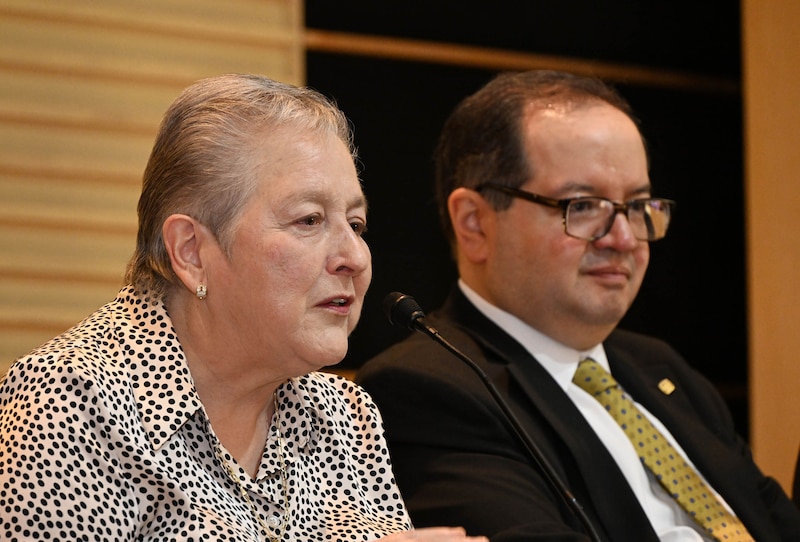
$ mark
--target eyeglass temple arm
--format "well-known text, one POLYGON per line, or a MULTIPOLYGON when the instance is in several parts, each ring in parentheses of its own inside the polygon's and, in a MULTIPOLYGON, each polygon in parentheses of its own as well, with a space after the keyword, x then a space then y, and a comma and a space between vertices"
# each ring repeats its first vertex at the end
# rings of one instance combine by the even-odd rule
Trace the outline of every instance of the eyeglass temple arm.
POLYGON ((560 208, 565 211, 570 201, 566 199, 562 200, 550 198, 536 194, 520 190, 510 187, 492 182, 486 182, 477 186, 475 190, 480 192, 483 188, 488 188, 503 192, 509 195, 554 208, 560 208))

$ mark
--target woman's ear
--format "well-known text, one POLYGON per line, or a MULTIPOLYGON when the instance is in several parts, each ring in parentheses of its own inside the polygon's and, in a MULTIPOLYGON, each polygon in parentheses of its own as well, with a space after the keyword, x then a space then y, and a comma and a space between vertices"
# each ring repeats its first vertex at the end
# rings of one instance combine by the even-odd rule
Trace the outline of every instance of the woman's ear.
POLYGON ((494 210, 484 198, 476 191, 461 187, 453 191, 448 198, 448 208, 452 225, 457 243, 459 252, 472 263, 479 263, 485 260, 489 253, 488 238, 487 233, 495 214, 494 210))
POLYGON ((196 220, 186 215, 175 214, 169 216, 165 221, 162 228, 162 235, 165 247, 170 259, 172 268, 177 277, 191 292, 195 292, 198 285, 206 283, 206 274, 200 249, 208 231, 196 220))

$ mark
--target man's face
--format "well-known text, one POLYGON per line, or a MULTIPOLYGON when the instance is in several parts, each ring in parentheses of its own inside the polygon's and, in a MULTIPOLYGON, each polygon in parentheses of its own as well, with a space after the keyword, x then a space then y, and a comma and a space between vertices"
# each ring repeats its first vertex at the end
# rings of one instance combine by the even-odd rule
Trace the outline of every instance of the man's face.
MULTIPOLYGON (((487 287, 493 303, 558 341, 578 349, 585 349, 604 340, 626 313, 638 292, 649 260, 649 244, 635 238, 624 215, 618 214, 608 235, 592 242, 566 236, 562 220, 562 211, 516 198, 507 210, 499 211, 489 236, 490 253, 486 271, 487 287)), ((604 102, 577 110, 547 109, 530 113, 523 125, 524 145, 533 176, 520 189, 557 199, 585 196, 603 197, 618 202, 650 196, 650 188, 645 149, 637 128, 625 114, 604 102)))

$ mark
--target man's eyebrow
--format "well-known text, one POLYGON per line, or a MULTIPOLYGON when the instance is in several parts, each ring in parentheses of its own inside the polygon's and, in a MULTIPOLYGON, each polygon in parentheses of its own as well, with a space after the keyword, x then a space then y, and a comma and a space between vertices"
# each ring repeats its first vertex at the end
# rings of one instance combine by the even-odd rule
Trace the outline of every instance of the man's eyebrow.
MULTIPOLYGON (((581 182, 568 182, 556 191, 556 195, 561 195, 557 197, 562 197, 566 194, 577 192, 584 192, 595 196, 599 190, 597 186, 581 182)), ((627 193, 635 196, 640 195, 650 194, 652 190, 652 185, 648 182, 627 193)))

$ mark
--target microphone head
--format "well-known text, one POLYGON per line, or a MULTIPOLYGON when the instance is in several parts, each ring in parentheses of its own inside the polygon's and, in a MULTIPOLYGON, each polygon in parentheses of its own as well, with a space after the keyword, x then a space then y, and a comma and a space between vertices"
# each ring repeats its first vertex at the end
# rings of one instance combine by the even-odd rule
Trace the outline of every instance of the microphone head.
POLYGON ((418 321, 426 316, 420 306, 413 297, 399 292, 392 292, 385 297, 383 304, 384 311, 391 324, 396 325, 404 325, 412 330, 416 330, 418 321))

